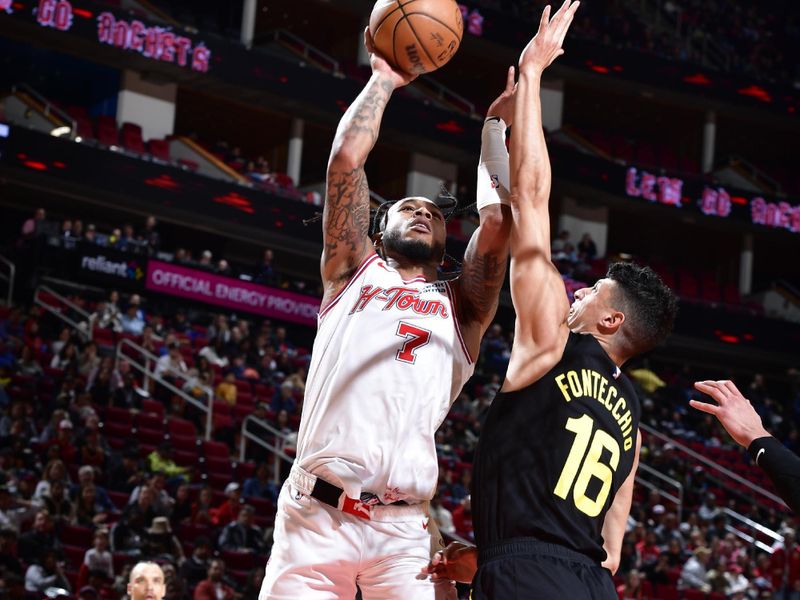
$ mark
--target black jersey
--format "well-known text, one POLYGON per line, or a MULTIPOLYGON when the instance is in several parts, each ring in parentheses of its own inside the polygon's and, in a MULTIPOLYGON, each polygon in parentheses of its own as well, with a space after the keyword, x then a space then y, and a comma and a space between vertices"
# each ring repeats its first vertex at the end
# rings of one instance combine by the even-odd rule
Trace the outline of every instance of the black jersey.
POLYGON ((526 388, 510 393, 498 393, 489 409, 476 451, 472 485, 472 510, 477 548, 514 538, 526 537, 561 545, 579 552, 600 563, 606 558, 601 531, 605 516, 618 490, 629 475, 633 465, 640 412, 639 402, 631 382, 620 371, 593 336, 570 333, 560 362, 545 375, 526 388))

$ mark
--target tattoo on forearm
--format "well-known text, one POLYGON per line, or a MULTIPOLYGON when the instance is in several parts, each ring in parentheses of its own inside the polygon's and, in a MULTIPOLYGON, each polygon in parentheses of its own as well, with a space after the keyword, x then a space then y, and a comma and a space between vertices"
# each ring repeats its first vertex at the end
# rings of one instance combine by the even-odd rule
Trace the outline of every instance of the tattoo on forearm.
POLYGON ((346 148, 357 157, 357 167, 348 171, 330 169, 328 174, 326 203, 324 209, 325 261, 329 262, 338 256, 357 253, 369 231, 369 191, 364 166, 367 156, 377 140, 383 113, 393 90, 392 83, 385 81, 373 81, 358 97, 341 120, 334 143, 334 148, 346 148))
POLYGON ((465 262, 462 277, 463 301, 469 314, 464 315, 465 320, 470 321, 482 320, 489 314, 494 311, 498 301, 500 291, 505 277, 506 267, 505 262, 501 261, 499 257, 493 254, 476 255, 465 262))

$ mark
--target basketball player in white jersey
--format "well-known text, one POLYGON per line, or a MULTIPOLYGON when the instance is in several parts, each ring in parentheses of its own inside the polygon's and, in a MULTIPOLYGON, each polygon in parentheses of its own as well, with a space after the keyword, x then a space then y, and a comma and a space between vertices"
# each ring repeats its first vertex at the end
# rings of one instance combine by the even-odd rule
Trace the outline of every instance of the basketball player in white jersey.
POLYGON ((434 582, 420 573, 442 542, 429 515, 429 502, 437 486, 438 468, 434 436, 455 397, 473 372, 482 336, 494 317, 507 263, 511 216, 507 204, 508 162, 503 117, 513 114, 514 72, 510 71, 506 90, 495 103, 484 130, 479 199, 481 225, 472 238, 464 258, 461 277, 451 282, 437 280, 445 248, 445 216, 435 201, 420 197, 408 197, 393 204, 379 221, 379 232, 370 239, 369 190, 363 166, 377 139, 383 112, 394 90, 411 82, 414 78, 396 71, 376 53, 368 32, 364 36, 371 55, 372 77, 340 122, 329 161, 323 223, 324 247, 320 269, 325 289, 305 395, 295 464, 280 494, 272 550, 259 600, 353 600, 359 587, 365 600, 430 600, 456 597, 451 582, 434 582))

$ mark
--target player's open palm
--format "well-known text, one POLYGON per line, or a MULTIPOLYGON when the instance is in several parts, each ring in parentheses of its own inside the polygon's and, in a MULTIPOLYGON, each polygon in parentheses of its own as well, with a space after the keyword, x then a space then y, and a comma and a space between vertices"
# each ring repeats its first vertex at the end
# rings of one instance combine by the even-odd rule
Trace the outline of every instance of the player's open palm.
POLYGON ((370 63, 373 73, 380 73, 388 76, 394 87, 396 89, 407 85, 416 79, 418 75, 409 74, 394 67, 379 53, 374 42, 368 26, 365 30, 364 37, 365 46, 370 55, 370 63))
POLYGON ((551 8, 549 4, 544 10, 541 18, 538 32, 521 54, 519 63, 520 69, 532 69, 539 72, 544 71, 553 61, 565 52, 562 48, 564 40, 580 3, 572 0, 565 0, 557 12, 551 17, 551 8))
POLYGON ((741 393, 732 381, 704 381, 695 383, 695 388, 699 391, 709 395, 716 401, 716 405, 691 399, 690 404, 693 408, 716 416, 726 430, 736 442, 746 448, 756 439, 770 435, 763 427, 761 419, 749 401, 741 393))
POLYGON ((463 583, 469 583, 473 580, 477 567, 477 550, 474 546, 470 546, 457 542, 452 542, 443 550, 436 553, 425 572, 430 575, 433 581, 455 581, 463 583))

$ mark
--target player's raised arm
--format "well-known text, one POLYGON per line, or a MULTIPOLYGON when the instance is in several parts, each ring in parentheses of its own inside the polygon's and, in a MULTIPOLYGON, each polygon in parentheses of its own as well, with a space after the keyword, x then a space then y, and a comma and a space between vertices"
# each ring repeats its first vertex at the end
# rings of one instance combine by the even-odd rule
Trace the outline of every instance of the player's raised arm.
POLYGON ((377 141, 384 110, 394 90, 411 82, 416 77, 394 70, 375 50, 368 28, 365 32, 365 44, 371 56, 372 77, 340 121, 333 144, 327 171, 326 197, 323 213, 323 236, 324 246, 321 264, 321 272, 325 288, 325 302, 337 293, 342 285, 372 249, 368 238, 369 224, 369 190, 364 168, 368 156, 377 141))
POLYGON ((465 254, 462 274, 455 286, 458 299, 459 316, 465 341, 472 356, 477 356, 480 346, 480 340, 493 319, 498 305, 500 290, 505 279, 509 250, 509 238, 511 226, 509 160, 506 144, 506 131, 512 124, 514 114, 515 82, 515 71, 512 66, 508 72, 505 89, 489 108, 483 129, 481 154, 478 170, 477 204, 481 225, 472 235, 465 254))
POLYGON ((621 552, 632 501, 635 478, 637 471, 642 440, 641 432, 637 432, 637 438, 634 459, 630 474, 617 492, 611 506, 606 514, 602 529, 602 534, 607 557, 602 565, 610 570, 613 575, 618 571, 621 556, 621 552))
POLYGON ((517 316, 514 348, 507 378, 507 391, 519 386, 515 381, 539 376, 559 359, 569 332, 566 323, 569 306, 562 279, 551 261, 550 242, 550 223, 548 206, 551 184, 551 171, 543 129, 540 95, 542 72, 563 52, 562 45, 579 3, 567 0, 550 19, 550 6, 544 9, 538 32, 520 56, 519 66, 520 76, 516 95, 514 127, 510 148, 511 196, 513 220, 511 236, 511 285, 512 297, 517 316))

